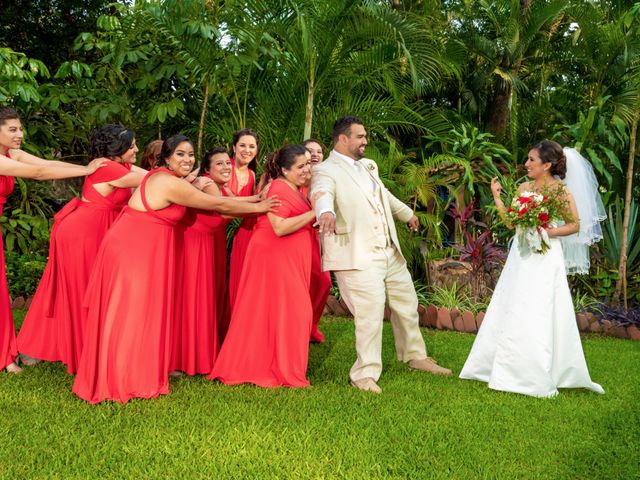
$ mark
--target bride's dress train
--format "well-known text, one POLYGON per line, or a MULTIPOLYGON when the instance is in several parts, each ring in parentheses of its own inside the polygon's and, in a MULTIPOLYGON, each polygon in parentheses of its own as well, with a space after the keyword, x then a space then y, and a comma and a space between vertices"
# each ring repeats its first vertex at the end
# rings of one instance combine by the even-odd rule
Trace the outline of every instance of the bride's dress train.
POLYGON ((562 249, 559 239, 551 239, 551 247, 546 254, 531 254, 523 258, 518 250, 517 238, 514 238, 509 254, 487 310, 486 315, 459 378, 485 381, 491 389, 518 393, 538 397, 548 397, 556 395, 559 388, 585 388, 600 393, 605 393, 601 386, 591 381, 584 356, 567 279, 562 249))

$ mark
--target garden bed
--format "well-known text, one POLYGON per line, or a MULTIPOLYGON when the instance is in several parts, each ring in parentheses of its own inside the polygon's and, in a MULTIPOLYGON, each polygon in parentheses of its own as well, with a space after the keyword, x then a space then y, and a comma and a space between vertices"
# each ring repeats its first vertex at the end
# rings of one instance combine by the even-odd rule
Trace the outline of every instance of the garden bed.
MULTIPOLYGON (((451 309, 431 304, 427 306, 419 304, 418 309, 421 326, 441 330, 447 330, 468 333, 476 333, 480 327, 485 316, 485 312, 474 313, 467 310, 462 311, 456 308, 451 309)), ((590 312, 576 314, 576 319, 580 333, 596 333, 640 341, 640 329, 635 325, 622 325, 616 320, 611 320, 590 312)), ((331 314, 339 316, 351 316, 345 301, 330 295, 325 308, 325 314, 331 314)), ((385 320, 389 320, 390 316, 389 308, 385 308, 385 320)))

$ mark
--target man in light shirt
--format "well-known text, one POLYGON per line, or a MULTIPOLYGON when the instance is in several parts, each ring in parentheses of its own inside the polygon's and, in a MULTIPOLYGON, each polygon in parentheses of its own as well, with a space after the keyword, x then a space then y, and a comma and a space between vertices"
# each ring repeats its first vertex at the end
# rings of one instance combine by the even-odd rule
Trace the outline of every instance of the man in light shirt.
POLYGON ((363 390, 381 394, 381 388, 376 384, 382 372, 381 356, 383 319, 385 303, 389 304, 398 360, 408 363, 410 368, 441 375, 450 375, 451 371, 438 365, 433 359, 427 356, 426 349, 418 324, 418 302, 412 280, 401 251, 395 227, 394 218, 408 225, 411 230, 418 231, 419 221, 410 209, 388 191, 379 178, 377 164, 363 157, 367 143, 365 126, 359 118, 349 116, 337 120, 334 125, 333 136, 334 149, 326 161, 315 167, 312 173, 311 196, 316 192, 323 192, 314 205, 321 235, 323 270, 334 271, 341 294, 354 316, 357 358, 349 373, 352 386, 363 390))

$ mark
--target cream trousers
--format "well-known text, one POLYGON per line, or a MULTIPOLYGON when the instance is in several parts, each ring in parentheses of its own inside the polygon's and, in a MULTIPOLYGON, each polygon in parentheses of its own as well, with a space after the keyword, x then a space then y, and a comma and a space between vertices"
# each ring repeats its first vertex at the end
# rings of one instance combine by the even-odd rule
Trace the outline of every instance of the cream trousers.
POLYGON ((355 338, 357 358, 350 371, 350 377, 353 381, 368 377, 378 380, 382 371, 382 362, 381 355, 384 308, 386 302, 391 310, 391 322, 394 334, 396 352, 399 360, 405 362, 416 359, 421 359, 427 356, 424 340, 419 328, 419 317, 417 312, 418 302, 413 283, 405 262, 395 247, 376 248, 372 254, 373 258, 372 264, 367 270, 343 270, 334 272, 342 297, 354 316, 355 328, 355 338))

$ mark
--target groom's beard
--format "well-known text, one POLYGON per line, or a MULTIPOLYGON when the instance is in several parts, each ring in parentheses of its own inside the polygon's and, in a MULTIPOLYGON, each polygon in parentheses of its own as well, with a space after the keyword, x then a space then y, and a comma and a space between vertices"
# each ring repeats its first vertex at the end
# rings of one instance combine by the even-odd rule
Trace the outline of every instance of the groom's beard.
POLYGON ((350 151, 350 152, 352 156, 355 160, 359 160, 365 157, 364 150, 365 149, 361 147, 357 147, 350 151))

